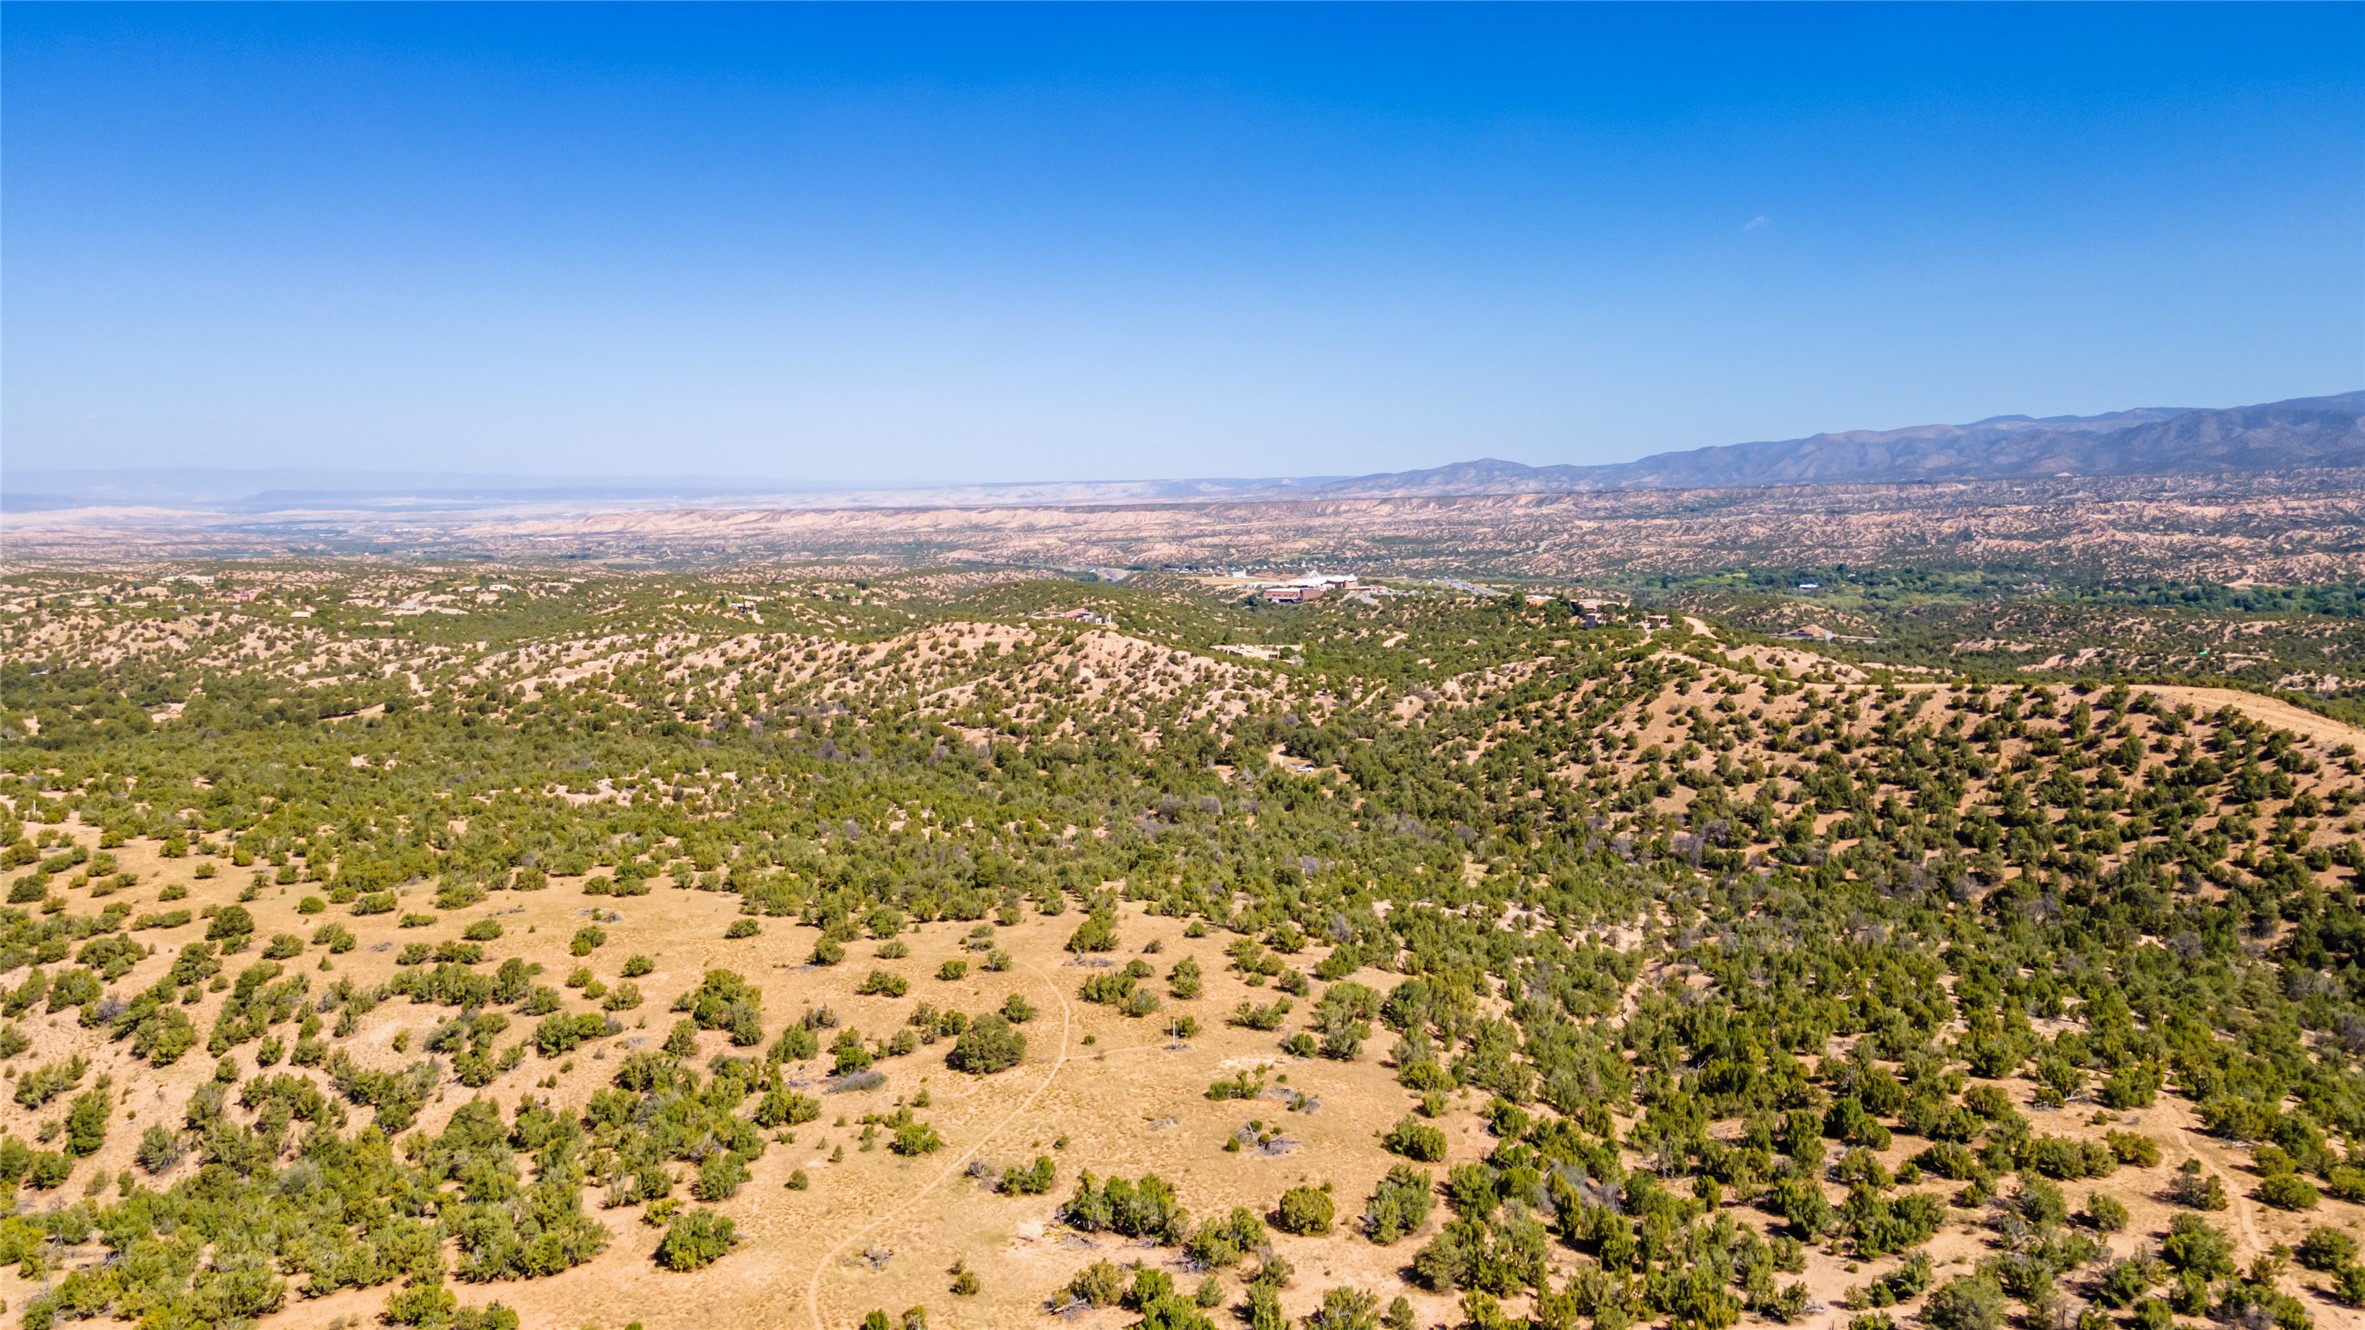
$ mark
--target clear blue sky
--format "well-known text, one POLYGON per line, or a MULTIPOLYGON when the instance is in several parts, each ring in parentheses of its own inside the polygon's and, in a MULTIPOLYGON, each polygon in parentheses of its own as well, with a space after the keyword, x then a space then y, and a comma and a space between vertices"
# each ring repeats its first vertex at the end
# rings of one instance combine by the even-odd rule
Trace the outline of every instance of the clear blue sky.
POLYGON ((1255 7, 134 6, 5 6, 0 423, 7 467, 348 466, 594 474, 745 474, 815 483, 1351 473, 1491 456, 1573 462, 1830 429, 2153 405, 2227 405, 2365 385, 2365 5, 1255 7))

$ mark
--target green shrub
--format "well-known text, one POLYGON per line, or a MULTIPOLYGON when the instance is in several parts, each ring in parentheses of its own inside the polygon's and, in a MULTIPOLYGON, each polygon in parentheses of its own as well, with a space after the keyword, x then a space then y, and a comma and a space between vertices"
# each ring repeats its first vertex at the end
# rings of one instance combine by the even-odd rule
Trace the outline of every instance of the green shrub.
POLYGON ((2343 1302, 2354 1307, 2365 1307, 2365 1264, 2349 1263, 2336 1273, 2334 1291, 2343 1302))
POLYGON ((1203 991, 1203 970, 1195 959, 1187 956, 1177 961, 1168 973, 1169 993, 1177 1000, 1188 1001, 1197 999, 1203 991))
POLYGON ((1340 1286, 1325 1290, 1320 1306, 1304 1320, 1305 1330, 1380 1330, 1380 1304, 1376 1295, 1362 1289, 1340 1286))
POLYGON ((819 1039, 812 1030, 800 1025, 793 1025, 784 1029, 769 1051, 768 1058, 774 1062, 807 1061, 818 1055, 819 1039))
POLYGON ((111 1112, 109 1093, 101 1088, 81 1093, 72 1101, 66 1118, 67 1152, 74 1157, 85 1157, 94 1153, 103 1145, 111 1112))
POLYGON ((881 969, 873 969, 856 988, 857 993, 863 995, 881 995, 891 997, 901 997, 908 993, 909 981, 899 976, 881 969))
POLYGON ((1211 1269, 1228 1268, 1265 1243, 1265 1220, 1247 1207, 1236 1207, 1226 1215, 1199 1225, 1184 1244, 1186 1256, 1198 1265, 1211 1269))
POLYGON ((1247 1330, 1286 1330, 1288 1320, 1281 1307, 1277 1291, 1271 1283, 1259 1281, 1249 1287, 1246 1311, 1247 1330))
POLYGON ((2097 1192, 2090 1195, 2081 1216, 2082 1222, 2088 1227, 2105 1234, 2119 1232, 2125 1228, 2129 1220, 2129 1213, 2125 1205, 2109 1195, 2097 1192))
POLYGON ((702 1163, 692 1189, 692 1195, 697 1200, 709 1203, 728 1199, 736 1194, 750 1176, 745 1160, 738 1152, 725 1150, 712 1154, 702 1163))
POLYGON ((135 1159, 144 1170, 153 1175, 166 1172, 176 1165, 185 1154, 178 1134, 160 1125, 154 1125, 145 1130, 135 1151, 135 1159))
POLYGON ((2168 1234, 2161 1243, 2160 1254, 2170 1269, 2179 1273, 2193 1273, 2206 1281, 2229 1277, 2235 1269, 2233 1244, 2225 1235, 2197 1215, 2179 1214, 2172 1218, 2168 1234))
POLYGON ((1188 1216, 1178 1203, 1173 1186, 1154 1174, 1145 1174, 1137 1183, 1113 1176, 1101 1182, 1089 1170, 1080 1176, 1077 1192, 1062 1209, 1060 1218, 1082 1232, 1108 1231, 1129 1237, 1146 1238, 1165 1243, 1181 1242, 1188 1234, 1188 1216))
POLYGON ((2349 1165, 2335 1165, 2326 1172, 2327 1190, 2338 1199, 2353 1203, 2365 1203, 2365 1168, 2349 1165))
POLYGON ((735 1221, 710 1210, 690 1209, 674 1214, 655 1252, 656 1263, 667 1270, 681 1272, 699 1270, 728 1254, 738 1243, 735 1221))
POLYGON ((255 922, 251 913, 242 906, 234 904, 220 907, 209 922, 206 935, 208 941, 225 944, 225 951, 235 951, 242 948, 246 940, 255 930, 255 922))
POLYGON ((1445 1159, 1448 1139, 1440 1128, 1427 1124, 1409 1114, 1399 1119, 1383 1136, 1381 1143, 1388 1151, 1419 1162, 1437 1162, 1445 1159))
POLYGON ((891 1151, 900 1156, 915 1157, 933 1153, 942 1148, 944 1142, 934 1128, 925 1123, 910 1121, 897 1126, 889 1147, 891 1151))
POLYGON ((1047 1193, 1056 1180, 1056 1168, 1053 1160, 1047 1155, 1038 1155, 1030 1166, 1004 1171, 996 1188, 1006 1195, 1037 1195, 1047 1193))
POLYGON ((2161 1152, 2157 1142, 2150 1137, 2139 1133, 2111 1131, 2104 1136, 2108 1147, 2119 1163, 2139 1167, 2156 1167, 2161 1159, 2161 1152))
POLYGON ((947 1056, 947 1065, 954 1069, 976 1075, 990 1074, 1016 1066, 1024 1059, 1027 1043, 1025 1035, 1019 1031, 1001 1013, 987 1013, 970 1024, 961 1032, 947 1056))
POLYGON ((2265 1177, 2256 1188, 2257 1198, 2266 1204, 2285 1210, 2304 1210, 2316 1208, 2320 1198, 2317 1188, 2294 1172, 2265 1177))
POLYGON ((1300 1236, 1318 1236, 1329 1232, 1335 1219, 1335 1205, 1327 1188, 1297 1186, 1286 1190, 1282 1195, 1269 1222, 1281 1231, 1300 1236))
POLYGON ((2008 1324, 2008 1306, 2004 1292, 1996 1281, 1985 1276, 1969 1276, 1955 1279, 1933 1290, 1920 1316, 1924 1324, 1934 1330, 2001 1330, 2008 1324))
POLYGON ((1260 1006, 1244 1000, 1238 1004, 1230 1018, 1230 1023, 1248 1029, 1266 1031, 1276 1030, 1294 1006, 1285 995, 1266 1005, 1260 1006))
POLYGON ((544 1057, 557 1057, 572 1051, 584 1043, 620 1032, 623 1027, 611 1018, 599 1013, 588 1012, 575 1014, 554 1014, 544 1017, 536 1026, 532 1036, 532 1044, 544 1057))
POLYGON ((1378 1184, 1367 1205, 1364 1217, 1364 1232, 1374 1243, 1389 1244, 1417 1232, 1425 1222, 1431 1210, 1434 1197, 1432 1180, 1427 1173, 1406 1165, 1395 1165, 1378 1184))
POLYGON ((73 1165, 71 1157, 61 1152, 51 1151, 35 1151, 30 1154, 25 1184, 37 1190, 52 1190, 61 1185, 70 1177, 73 1165))
POLYGON ((1117 945, 1113 919, 1107 914, 1096 912, 1088 917, 1071 935, 1066 944, 1066 950, 1075 953, 1103 952, 1115 949, 1117 945))
POLYGON ((1978 1157, 1963 1144, 1947 1141, 1933 1143, 1912 1157, 1912 1162, 1925 1172, 1937 1177, 1953 1181, 1966 1181, 1980 1174, 1983 1169, 1978 1157))
POLYGON ((2203 1173, 2196 1161, 2188 1160, 2171 1179, 2167 1191, 2168 1197, 2173 1203, 2195 1209, 2213 1211, 2226 1210, 2229 1205, 2229 1196, 2222 1179, 2212 1173, 2203 1173))
POLYGON ((46 1063, 18 1078, 13 1097, 20 1106, 37 1111, 78 1084, 90 1069, 88 1059, 78 1054, 64 1060, 46 1063))
POLYGON ((733 1045, 748 1047, 761 1042, 762 1028, 759 991, 734 971, 717 969, 707 971, 698 987, 675 1001, 674 1010, 687 1013, 700 1029, 728 1030, 733 1045))
POLYGON ((2325 1226, 2318 1226, 2310 1230, 2295 1250, 2296 1259, 2304 1268, 2325 1273, 2335 1272, 2355 1261, 2359 1244, 2355 1236, 2343 1230, 2325 1226))
POLYGON ((1074 1276, 1064 1290, 1070 1300, 1098 1308, 1115 1307, 1124 1299, 1128 1286, 1122 1272, 1105 1258, 1092 1262, 1074 1276))
POLYGON ((438 1281, 413 1284, 388 1296, 379 1318, 387 1325, 440 1328, 449 1325, 458 1310, 458 1297, 438 1281))

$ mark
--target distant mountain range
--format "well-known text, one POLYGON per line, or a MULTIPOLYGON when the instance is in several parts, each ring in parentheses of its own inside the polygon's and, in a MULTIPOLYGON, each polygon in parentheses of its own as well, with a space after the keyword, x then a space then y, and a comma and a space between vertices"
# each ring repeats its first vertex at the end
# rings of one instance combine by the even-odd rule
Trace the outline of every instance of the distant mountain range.
POLYGON ((2087 417, 1998 416, 1964 425, 1930 425, 1883 431, 1850 431, 1659 454, 1615 465, 1537 467, 1491 459, 1300 486, 1296 493, 1329 497, 1395 497, 1564 492, 1645 488, 1716 488, 1816 484, 1872 483, 2365 467, 2365 390, 2338 395, 2228 408, 2141 408, 2087 417))
POLYGON ((2365 391, 2231 408, 2140 408, 2087 417, 1998 416, 1967 424, 1834 433, 1658 454, 1622 464, 1534 466, 1488 458, 1423 470, 1361 476, 960 485, 925 488, 807 489, 761 479, 608 479, 309 471, 14 471, 0 479, 0 511, 19 514, 72 509, 141 507, 260 517, 301 512, 394 514, 536 509, 1047 507, 1152 503, 1438 497, 1683 488, 1723 488, 2365 468, 2365 391))

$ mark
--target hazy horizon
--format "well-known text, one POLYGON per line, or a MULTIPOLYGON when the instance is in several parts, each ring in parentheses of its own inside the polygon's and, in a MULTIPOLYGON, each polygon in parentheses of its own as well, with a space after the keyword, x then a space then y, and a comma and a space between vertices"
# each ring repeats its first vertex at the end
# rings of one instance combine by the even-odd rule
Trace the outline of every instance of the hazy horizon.
MULTIPOLYGON (((675 489, 719 495, 1007 489, 1141 485, 1180 482, 1244 486, 1353 478, 1347 475, 1272 472, 1226 476, 1173 474, 1163 475, 1030 476, 984 481, 920 478, 820 481, 773 475, 732 475, 702 472, 523 472, 465 468, 409 470, 387 468, 150 466, 57 468, 17 466, 0 457, 0 490, 24 491, 27 484, 66 482, 72 488, 95 494, 116 483, 143 482, 148 486, 212 487, 183 497, 211 499, 277 492, 424 494, 471 488, 508 493, 538 490, 588 491, 604 487, 644 493, 675 489)), ((1415 472, 1511 459, 1474 456, 1439 459, 1396 469, 1415 472)), ((2033 419, 2024 413, 2000 413, 1973 421, 1919 422, 1915 425, 1974 425, 2000 420, 2033 419)), ((2210 410, 2216 407, 2151 404, 2096 414, 2097 418, 2144 410, 2210 410)), ((1784 440, 1736 440, 1645 456, 1661 456, 1784 440)), ((1915 428, 1908 425, 1863 429, 1845 426, 1817 433, 1856 433, 1915 428)), ((1606 463, 1638 461, 1645 457, 1612 457, 1606 463)), ((2359 390, 2307 396, 2342 396, 2359 390)))
POLYGON ((0 416, 8 470, 340 467, 609 481, 745 477, 816 489, 1374 474, 1488 457, 1568 465, 1844 429, 2276 400, 2352 388, 2365 361, 2364 9, 2341 7, 519 7, 9 7, 0 137, 7 204, 0 416))

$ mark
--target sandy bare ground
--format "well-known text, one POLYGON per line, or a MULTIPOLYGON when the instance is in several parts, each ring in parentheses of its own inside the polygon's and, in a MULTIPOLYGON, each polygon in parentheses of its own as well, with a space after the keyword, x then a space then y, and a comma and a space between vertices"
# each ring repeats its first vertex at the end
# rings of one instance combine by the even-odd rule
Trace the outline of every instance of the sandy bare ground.
POLYGON ((2168 701, 2191 704, 2205 713, 2229 706, 2259 721, 2328 745, 2351 743, 2365 749, 2365 730, 2278 699, 2236 689, 2149 684, 2140 686, 2139 691, 2153 693, 2168 701))
POLYGON ((844 1238, 817 1262, 806 1289, 806 1302, 813 1330, 824 1330, 822 1283, 824 1278, 854 1245, 907 1212, 964 1171, 997 1137, 1034 1107, 1068 1064, 1075 1013, 1062 988, 1038 967, 1030 964, 1027 969, 1043 981, 1046 991, 1057 1001, 1061 1014, 1060 1044, 1056 1055, 1035 1089, 977 1142, 946 1162, 929 1181, 886 1215, 844 1238))
MULTIPOLYGON (((1283 1303, 1294 1317, 1317 1305, 1323 1289, 1349 1283, 1412 1301, 1424 1325, 1453 1324, 1452 1300, 1406 1283, 1404 1269, 1425 1234, 1382 1248, 1354 1234, 1351 1220, 1391 1162, 1375 1138, 1412 1105, 1383 1060, 1385 1032, 1358 1061, 1296 1060, 1279 1053, 1276 1036, 1226 1027, 1221 1016, 1242 998, 1271 999, 1226 969, 1221 937, 1187 938, 1182 921, 1126 910, 1117 961, 1154 945, 1159 973, 1192 955, 1206 971, 1206 995, 1132 1020, 1068 993, 1096 970, 1073 962, 1061 945, 1079 917, 1071 913, 997 930, 996 943, 1014 954, 1012 970, 937 978, 942 961, 963 954, 966 924, 928 924, 905 935, 911 954, 881 959, 865 941, 840 966, 805 965, 816 933, 777 918, 758 937, 725 940, 736 897, 663 885, 642 898, 585 898, 573 878, 542 891, 497 894, 428 928, 399 930, 393 916, 299 916, 295 906, 311 884, 268 888, 251 906, 262 936, 345 922, 361 937, 361 948, 333 959, 325 978, 378 982, 392 974, 394 941, 444 941, 474 919, 498 918, 506 935, 489 949, 546 965, 545 983, 582 964, 612 982, 624 957, 640 953, 656 962, 624 1033, 564 1060, 533 1058, 477 1093, 449 1084, 421 1116, 425 1131, 480 1092, 509 1108, 527 1094, 580 1103, 633 1045, 652 1045, 672 1019, 670 1000, 718 965, 737 970, 762 988, 768 1029, 826 1002, 846 1025, 877 1036, 901 1027, 916 1001, 980 1012, 1023 992, 1043 1013, 1028 1026, 1029 1060, 1012 1071, 978 1079, 946 1070, 943 1043, 880 1064, 889 1081, 877 1091, 824 1096, 821 1118, 754 1162, 752 1181, 717 1207, 740 1224, 740 1249, 695 1276, 660 1271, 650 1259, 659 1235, 635 1206, 601 1209, 599 1193, 585 1203, 614 1236, 600 1258, 547 1280, 458 1287, 468 1303, 498 1300, 520 1311, 524 1325, 687 1330, 739 1326, 848 1330, 872 1307, 895 1313, 918 1304, 945 1330, 1048 1325, 1044 1305, 1076 1270, 1096 1259, 1164 1265, 1183 1280, 1175 1250, 1068 1233, 1053 1221, 1081 1170, 1171 1179, 1194 1215, 1269 1209, 1285 1187, 1314 1182, 1337 1189, 1341 1230, 1323 1239, 1273 1236, 1299 1272, 1283 1303), (940 1154, 917 1161, 863 1146, 856 1118, 929 1093, 920 1115, 948 1142, 940 1154), (1269 1062, 1288 1087, 1313 1098, 1312 1113, 1273 1100, 1209 1101, 1211 1081, 1254 1063, 1269 1062), (1005 1198, 965 1175, 973 1159, 1001 1168, 1050 1153, 1060 1180, 1047 1196, 1005 1198), (1251 1118, 1279 1124, 1297 1148, 1283 1154, 1225 1153, 1222 1143, 1251 1118), (568 955, 568 939, 598 910, 610 940, 586 960, 568 955), (911 981, 904 1000, 854 993, 871 969, 885 969, 911 981), (976 1298, 954 1298, 948 1269, 958 1260, 984 1282, 976 1298), (1204 1028, 1183 1046, 1167 1037, 1165 1015, 1195 1014, 1204 1028), (808 1190, 784 1184, 801 1167, 813 1180, 808 1190)), ((2173 1213, 2160 1194, 2175 1166, 2189 1155, 2226 1179, 2232 1211, 2212 1217, 2234 1237, 2241 1259, 2293 1242, 2315 1223, 2365 1232, 2365 1208, 2329 1200, 2308 1215, 2257 1205, 2245 1153, 2196 1131, 2181 1100, 2092 1123, 2088 1104, 2061 1111, 2026 1108, 2039 1132, 2080 1137, 2122 1126, 2150 1134, 2165 1147, 2157 1169, 2122 1169, 2105 1183, 2072 1185, 2072 1200, 2100 1188, 2126 1201, 2135 1222, 2111 1245, 2123 1255, 2152 1240, 2173 1213)), ((118 1116, 101 1151, 76 1176, 131 1169, 133 1145, 147 1124, 174 1121, 213 1059, 195 1055, 155 1070, 132 1061, 123 1045, 95 1041, 73 1012, 19 1018, 34 1047, 11 1065, 33 1066, 79 1048, 112 1075, 118 1116)), ((233 899, 247 875, 195 879, 197 859, 158 858, 153 846, 135 842, 115 852, 141 882, 125 894, 138 908, 169 884, 189 887, 188 908, 233 899)), ((395 1068, 409 1059, 391 1047, 400 1032, 417 1039, 448 1013, 396 998, 339 1043, 367 1065, 395 1068)), ((296 1297, 266 1327, 372 1324, 388 1289, 296 1297)), ((1850 1270, 1844 1252, 1813 1247, 1804 1277, 1826 1307, 1804 1323, 1840 1327, 1844 1289, 1877 1276, 1893 1261, 1850 1270)), ((1956 1272, 1990 1251, 1977 1212, 1954 1210, 1931 1249, 1943 1272, 1956 1272)), ((1484 1158, 1494 1144, 1466 1095, 1439 1123, 1448 1130, 1450 1164, 1484 1158)), ((120 985, 145 987, 203 921, 135 934, 159 945, 120 985)), ((14 1307, 54 1279, 0 1269, 0 1295, 14 1307)), ((42 1115, 0 1101, 0 1127, 27 1136, 42 1115)), ((1115 1309, 1078 1316, 1086 1330, 1117 1330, 1131 1316, 1115 1309)), ((2348 1312, 2308 1293, 2320 1325, 2356 1324, 2348 1312)), ((23 1198, 37 1208, 73 1203, 79 1185, 23 1198)), ((208 1029, 222 997, 210 994, 191 1012, 208 1029)), ((794 1066, 792 1079, 815 1089, 823 1067, 794 1066)), ((1384 990, 1393 976, 1369 970, 1354 977, 1384 990)), ((1890 1164, 1921 1144, 1900 1134, 1890 1164)), ((1239 1271, 1225 1275, 1227 1297, 1240 1297, 1239 1271)), ((97 1246, 66 1254, 69 1261, 98 1260, 97 1246)), ((726 1051, 715 1033, 699 1056, 726 1051)), ((1745 1223, 1766 1224, 1754 1209, 1736 1211, 1745 1223)), ((290 971, 313 972, 311 950, 290 971)))

